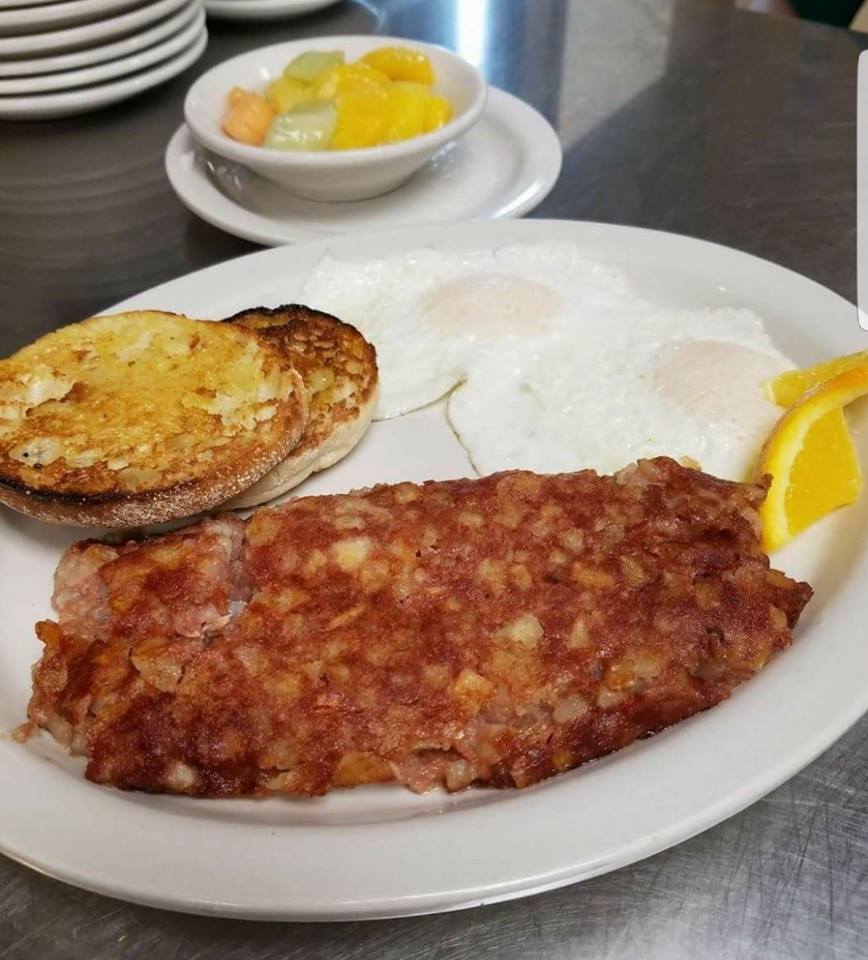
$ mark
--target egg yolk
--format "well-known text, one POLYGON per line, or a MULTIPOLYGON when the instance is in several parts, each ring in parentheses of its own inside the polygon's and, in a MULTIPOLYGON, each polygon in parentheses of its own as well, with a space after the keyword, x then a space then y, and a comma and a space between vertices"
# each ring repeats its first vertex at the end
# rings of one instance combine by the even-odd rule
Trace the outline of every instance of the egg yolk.
POLYGON ((782 369, 778 359, 741 344, 710 340, 684 340, 665 343, 658 349, 652 365, 655 390, 662 396, 697 418, 711 422, 718 421, 721 416, 720 396, 729 397, 726 407, 727 417, 738 423, 751 424, 759 421, 762 426, 778 417, 779 410, 765 397, 761 384, 782 369))
POLYGON ((424 295, 422 307, 427 320, 449 336, 461 335, 488 339, 506 336, 515 337, 529 337, 542 335, 551 331, 562 308, 562 299, 552 288, 543 284, 508 275, 482 273, 446 281, 434 287, 424 295))

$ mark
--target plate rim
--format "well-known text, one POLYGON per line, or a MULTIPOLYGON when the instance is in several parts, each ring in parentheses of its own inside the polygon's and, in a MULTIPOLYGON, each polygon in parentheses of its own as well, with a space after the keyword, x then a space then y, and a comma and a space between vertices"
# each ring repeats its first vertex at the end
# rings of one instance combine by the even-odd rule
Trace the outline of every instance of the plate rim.
POLYGON ((18 119, 35 119, 76 114, 112 104, 146 91, 178 75, 194 63, 204 53, 208 39, 207 27, 203 24, 198 33, 190 44, 168 59, 130 76, 124 76, 102 83, 95 87, 85 87, 56 92, 37 93, 5 97, 6 103, 0 102, 0 118, 13 120, 18 119))
POLYGON ((63 2, 63 0, 0 0, 0 10, 6 11, 39 6, 51 3, 63 2))
POLYGON ((205 10, 200 7, 189 22, 183 24, 180 30, 146 48, 116 59, 72 70, 17 78, 0 78, 0 96, 24 96, 63 93, 113 80, 120 80, 180 55, 193 45, 205 28, 206 22, 205 10), (3 92, 7 84, 18 83, 49 83, 60 79, 62 86, 18 92, 3 92))
POLYGON ((30 28, 35 28, 37 32, 67 25, 94 23, 115 16, 118 12, 140 5, 148 0, 65 0, 59 3, 31 7, 0 9, 0 36, 28 36, 23 32, 30 28), (3 33, 4 28, 13 28, 16 32, 9 34, 3 33))
POLYGON ((0 37, 0 56, 15 56, 20 53, 41 52, 48 54, 58 54, 64 52, 72 52, 91 43, 106 40, 119 34, 124 35, 176 12, 190 0, 156 0, 145 5, 104 20, 24 36, 16 35, 0 37))
POLYGON ((340 2, 340 0, 240 0, 204 0, 206 9, 209 13, 233 19, 246 19, 249 12, 254 19, 260 13, 280 13, 288 17, 301 16, 321 10, 340 2))
MULTIPOLYGON (((833 704, 834 718, 812 732, 798 748, 756 774, 750 781, 656 835, 638 837, 590 863, 546 874, 503 881, 462 891, 460 897, 444 891, 396 900, 387 906, 357 899, 336 909, 332 902, 322 901, 300 911, 273 903, 256 907, 241 901, 203 901, 191 896, 181 900, 160 889, 165 878, 158 878, 147 895, 115 881, 109 885, 89 880, 74 868, 64 870, 37 856, 27 856, 7 840, 8 824, 0 817, 0 848, 7 855, 52 876, 96 892, 154 906, 195 913, 265 919, 326 920, 405 916, 471 907, 549 890, 632 863, 683 841, 737 813, 806 766, 851 727, 868 708, 868 685, 841 708, 833 704)), ((755 269, 760 268, 829 300, 832 316, 852 310, 854 334, 858 332, 854 306, 834 291, 777 263, 712 242, 645 228, 580 221, 528 220, 504 223, 477 222, 435 225, 424 229, 414 226, 371 232, 369 241, 399 243, 409 235, 417 245, 440 243, 444 240, 419 238, 418 233, 457 231, 461 236, 452 246, 464 249, 490 241, 475 241, 473 234, 501 230, 527 234, 525 242, 536 242, 549 229, 588 233, 575 239, 585 245, 596 231, 629 233, 654 248, 691 244, 700 253, 744 260, 755 269)), ((291 254, 280 247, 256 252, 179 277, 114 305, 109 310, 129 309, 145 298, 152 300, 166 294, 172 286, 205 282, 224 270, 229 278, 246 276, 254 258, 263 271, 291 254)), ((845 589, 848 595, 858 591, 859 574, 868 569, 868 550, 858 555, 845 589)), ((522 794, 514 794, 530 814, 545 803, 543 791, 533 788, 522 794)), ((571 789, 563 777, 547 781, 560 790, 571 789)), ((352 235, 339 238, 348 246, 357 246, 361 237, 352 235)), ((321 240, 306 246, 327 249, 338 241, 321 240)), ((730 701, 703 716, 721 716, 730 701)), ((627 765, 636 766, 644 753, 634 753, 627 765)), ((13 802, 0 791, 0 807, 13 802)), ((699 717, 669 729, 680 731, 699 717)), ((472 821, 477 811, 469 809, 462 814, 472 821)), ((343 837, 340 825, 327 829, 343 837)), ((524 242, 515 236, 500 243, 524 242)), ((836 615, 830 610, 825 621, 835 621, 836 615)), ((437 819, 434 824, 450 821, 451 815, 437 819)), ((168 815, 147 807, 158 818, 168 815)), ((625 757, 622 750, 611 757, 625 757)), ((665 735, 645 743, 654 744, 665 735)))
POLYGON ((45 56, 26 59, 0 61, 0 79, 24 79, 53 73, 87 68, 146 51, 150 46, 169 39, 185 28, 198 12, 203 11, 202 0, 188 0, 177 10, 139 32, 95 46, 61 52, 50 53, 45 56), (58 66, 58 62, 72 59, 72 66, 62 63, 58 66), (78 64, 75 58, 84 58, 78 64), (22 69, 23 73, 13 72, 22 69))

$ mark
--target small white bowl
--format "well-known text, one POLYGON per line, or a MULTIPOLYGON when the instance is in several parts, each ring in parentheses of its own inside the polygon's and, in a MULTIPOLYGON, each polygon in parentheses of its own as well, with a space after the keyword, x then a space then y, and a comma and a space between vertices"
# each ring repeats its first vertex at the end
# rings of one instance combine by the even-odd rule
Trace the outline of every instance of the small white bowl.
POLYGON ((289 42, 261 48, 230 59, 203 74, 188 91, 184 106, 185 120, 196 140, 218 155, 242 164, 296 196, 318 201, 353 201, 381 195, 401 185, 441 148, 466 133, 478 119, 486 101, 487 86, 478 71, 466 61, 445 49, 416 41, 382 36, 329 36, 289 42), (287 62, 306 50, 343 51, 350 62, 372 50, 384 46, 407 46, 422 50, 430 59, 436 76, 435 90, 451 100, 454 117, 439 130, 389 145, 351 150, 292 152, 238 143, 223 132, 221 124, 229 91, 234 86, 261 92, 281 74, 287 62))

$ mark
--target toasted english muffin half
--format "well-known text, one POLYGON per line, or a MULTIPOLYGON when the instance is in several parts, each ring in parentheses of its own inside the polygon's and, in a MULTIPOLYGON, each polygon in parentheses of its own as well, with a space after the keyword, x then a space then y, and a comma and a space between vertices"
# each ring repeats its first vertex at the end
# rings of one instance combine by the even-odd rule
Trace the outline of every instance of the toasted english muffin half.
POLYGON ((251 485, 282 461, 301 438, 307 421, 307 390, 282 349, 243 326, 201 321, 158 311, 139 311, 93 318, 54 331, 0 362, 0 502, 44 521, 115 527, 141 526, 188 516, 220 504, 251 485))
POLYGON ((226 319, 225 324, 253 330, 279 346, 289 362, 300 374, 308 391, 309 417, 302 439, 285 459, 257 482, 226 505, 233 508, 251 507, 275 498, 296 486, 312 473, 330 466, 345 456, 359 441, 368 429, 376 406, 379 384, 375 349, 357 329, 330 315, 296 303, 271 309, 262 307, 246 310, 226 319))

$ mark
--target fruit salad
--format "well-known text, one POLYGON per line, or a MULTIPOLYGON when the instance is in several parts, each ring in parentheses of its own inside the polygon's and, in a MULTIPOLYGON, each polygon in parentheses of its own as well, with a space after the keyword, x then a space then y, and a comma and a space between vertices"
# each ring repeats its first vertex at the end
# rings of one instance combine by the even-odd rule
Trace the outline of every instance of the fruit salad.
POLYGON ((354 62, 347 62, 342 51, 306 51, 289 62, 281 75, 261 93, 235 87, 229 92, 222 130, 229 136, 242 143, 289 151, 345 150, 371 147, 405 140, 438 129, 451 119, 452 107, 448 99, 434 92, 435 75, 428 56, 412 47, 378 47, 354 62))

